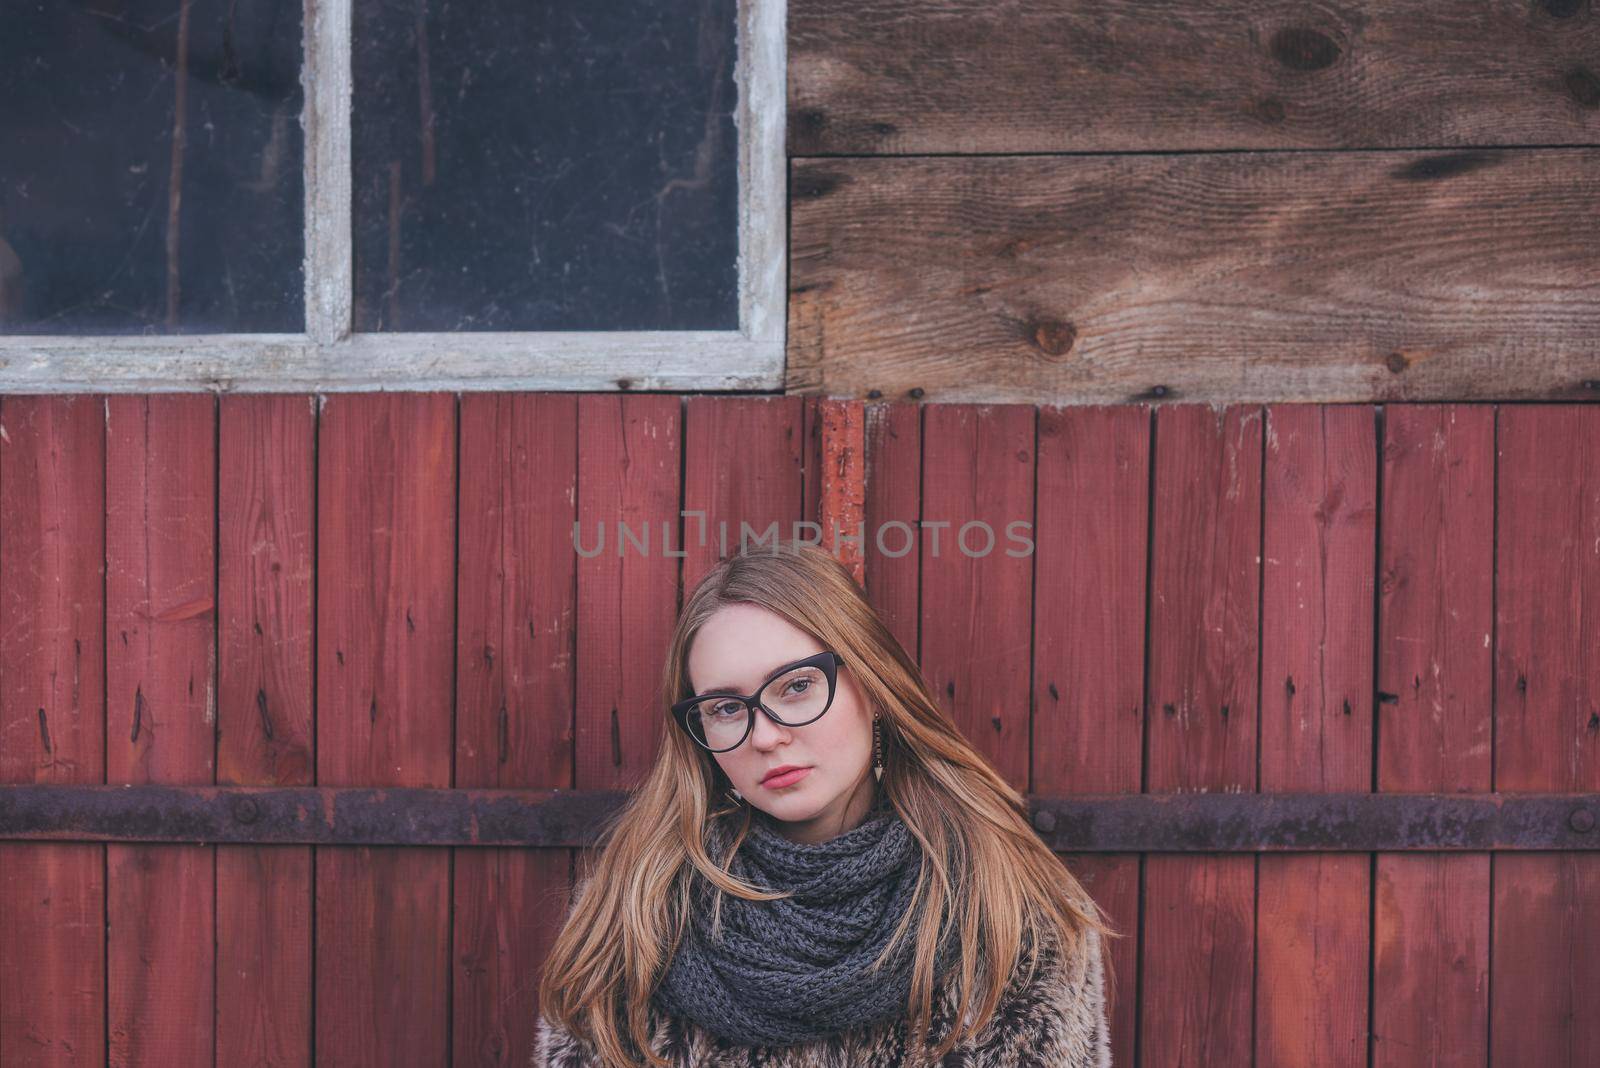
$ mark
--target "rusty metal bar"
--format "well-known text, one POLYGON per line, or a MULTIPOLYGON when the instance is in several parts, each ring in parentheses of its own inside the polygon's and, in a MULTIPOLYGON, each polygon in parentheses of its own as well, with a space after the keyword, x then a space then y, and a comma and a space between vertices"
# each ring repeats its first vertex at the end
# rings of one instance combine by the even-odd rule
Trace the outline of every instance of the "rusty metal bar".
MULTIPOLYGON (((593 845, 601 828, 627 798, 621 791, 510 790, 326 787, 87 786, 22 784, 0 786, 0 840, 359 845, 577 847, 593 845)), ((1600 849, 1600 794, 1294 794, 1188 793, 1159 795, 1089 795, 1029 798, 1034 828, 1052 848, 1065 852, 1502 851, 1600 849)))

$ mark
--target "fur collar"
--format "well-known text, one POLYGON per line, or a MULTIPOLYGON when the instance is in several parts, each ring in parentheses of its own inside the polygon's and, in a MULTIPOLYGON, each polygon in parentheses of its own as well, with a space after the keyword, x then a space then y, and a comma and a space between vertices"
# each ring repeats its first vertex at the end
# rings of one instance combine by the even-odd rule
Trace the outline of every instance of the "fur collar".
MULTIPOLYGON (((1082 950, 1066 957, 1053 939, 1045 942, 1043 951, 1035 955, 1026 941, 1017 968, 992 1020, 979 1035, 956 1047, 939 1064, 939 1068, 1109 1068, 1111 1063, 1104 994, 1104 977, 1099 936, 1091 931, 1081 942, 1082 950), (1030 977, 1025 973, 1036 955, 1038 964, 1030 977)), ((892 1068, 925 1068, 906 1063, 906 1026, 904 1019, 844 1032, 816 1042, 779 1048, 734 1046, 680 1018, 661 1018, 652 1010, 652 1047, 677 1068, 892 1068)), ((532 1068, 598 1068, 599 1062, 589 1045, 541 1017, 532 1068)), ((931 1025, 933 1035, 943 1037, 953 1028, 955 1004, 949 985, 935 992, 931 1025)))

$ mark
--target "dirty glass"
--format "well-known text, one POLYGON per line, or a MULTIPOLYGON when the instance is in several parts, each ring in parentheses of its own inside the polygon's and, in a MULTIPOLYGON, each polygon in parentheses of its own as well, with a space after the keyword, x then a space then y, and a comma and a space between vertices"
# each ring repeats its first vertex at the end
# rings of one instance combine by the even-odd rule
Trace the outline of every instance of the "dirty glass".
POLYGON ((97 334, 220 332, 300 332, 303 328, 303 199, 301 107, 301 4, 272 0, 6 0, 0 18, 0 333, 97 334))
POLYGON ((731 0, 665 4, 654 0, 540 0, 355 0, 353 154, 355 326, 364 331, 737 329, 737 257, 736 4, 731 0))

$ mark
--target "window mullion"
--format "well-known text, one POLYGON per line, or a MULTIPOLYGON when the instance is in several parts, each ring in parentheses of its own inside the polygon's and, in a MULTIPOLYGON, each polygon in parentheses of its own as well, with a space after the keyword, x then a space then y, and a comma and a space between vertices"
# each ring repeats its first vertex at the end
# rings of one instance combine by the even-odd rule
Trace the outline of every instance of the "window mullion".
POLYGON ((304 19, 305 55, 301 81, 305 88, 304 122, 305 150, 305 281, 306 333, 314 343, 327 344, 349 337, 352 321, 352 202, 351 198, 352 0, 306 0, 304 19))

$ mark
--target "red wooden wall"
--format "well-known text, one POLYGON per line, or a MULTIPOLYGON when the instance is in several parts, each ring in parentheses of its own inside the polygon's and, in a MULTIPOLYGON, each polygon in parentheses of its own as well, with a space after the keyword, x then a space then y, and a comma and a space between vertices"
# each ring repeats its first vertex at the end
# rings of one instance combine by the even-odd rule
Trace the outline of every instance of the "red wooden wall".
MULTIPOLYGON (((1600 408, 1574 405, 1206 406, 858 406, 791 397, 388 393, 327 396, 5 396, 0 408, 0 782, 627 788, 651 761, 662 721, 653 690, 680 596, 716 556, 716 527, 845 515, 868 524, 863 583, 965 731, 1015 785, 1034 794, 1205 791, 1600 791, 1600 408), (948 523, 903 557, 872 552, 870 534, 887 522, 948 523), (999 533, 996 551, 968 557, 956 532, 975 519, 999 533), (617 521, 649 532, 651 551, 614 552, 617 521), (1031 523, 1032 555, 1006 556, 1006 523, 1031 523), (609 551, 588 559, 573 550, 575 521, 589 544, 605 524, 609 551), (685 512, 705 512, 714 544, 702 547, 685 512)), ((540 964, 563 908, 575 858, 565 849, 146 844, 0 841, 0 1064, 523 1065, 532 1047, 540 964)), ((1600 854, 1070 854, 1125 936, 1115 943, 1115 1063, 1131 1065, 1583 1065, 1600 1063, 1600 1014, 1588 1007, 1600 973, 1600 854)))

